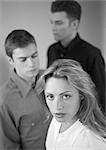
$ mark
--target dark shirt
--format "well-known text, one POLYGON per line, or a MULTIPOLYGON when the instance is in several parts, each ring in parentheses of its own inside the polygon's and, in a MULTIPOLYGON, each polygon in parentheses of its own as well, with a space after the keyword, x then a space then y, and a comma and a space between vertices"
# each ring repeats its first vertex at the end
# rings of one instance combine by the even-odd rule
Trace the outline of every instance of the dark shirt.
POLYGON ((13 72, 11 77, 7 84, 5 84, 4 88, 3 86, 0 92, 0 150, 45 150, 45 140, 48 127, 51 119, 50 114, 45 104, 45 102, 39 98, 38 97, 34 88, 30 86, 22 79, 13 72))
POLYGON ((48 67, 57 59, 73 59, 77 61, 81 64, 83 68, 91 77, 96 86, 96 88, 99 94, 99 103, 101 108, 104 113, 105 111, 105 63, 102 55, 100 49, 99 49, 95 47, 89 43, 85 41, 80 38, 79 34, 77 34, 77 36, 71 41, 67 47, 63 47, 60 42, 55 43, 51 45, 48 49, 47 54, 47 67, 48 67))

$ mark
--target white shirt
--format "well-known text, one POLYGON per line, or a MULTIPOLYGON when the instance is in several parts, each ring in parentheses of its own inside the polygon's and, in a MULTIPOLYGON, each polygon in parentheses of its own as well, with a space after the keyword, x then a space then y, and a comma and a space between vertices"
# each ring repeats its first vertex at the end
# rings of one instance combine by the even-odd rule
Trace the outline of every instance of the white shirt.
POLYGON ((54 117, 50 125, 47 136, 46 143, 46 149, 49 150, 105 150, 106 148, 106 140, 100 137, 94 133, 85 126, 78 120, 69 128, 65 131, 61 133, 59 133, 60 127, 61 127, 61 123, 57 122, 55 118, 54 117))

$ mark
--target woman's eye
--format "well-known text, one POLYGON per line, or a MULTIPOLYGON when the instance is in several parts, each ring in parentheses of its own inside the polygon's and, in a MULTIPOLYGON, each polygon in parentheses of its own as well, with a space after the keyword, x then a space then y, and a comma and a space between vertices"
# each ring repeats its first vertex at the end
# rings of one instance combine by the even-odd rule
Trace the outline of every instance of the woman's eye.
POLYGON ((66 95, 68 94, 64 95, 63 96, 64 101, 66 99, 67 100, 71 98, 71 95, 66 95))
POLYGON ((46 99, 52 101, 54 100, 54 96, 52 95, 48 95, 47 94, 46 99))

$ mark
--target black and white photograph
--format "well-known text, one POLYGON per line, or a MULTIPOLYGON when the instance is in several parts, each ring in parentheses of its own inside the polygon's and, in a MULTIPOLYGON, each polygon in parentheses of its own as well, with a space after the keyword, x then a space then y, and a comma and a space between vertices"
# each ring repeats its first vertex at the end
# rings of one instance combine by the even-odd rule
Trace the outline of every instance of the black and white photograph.
POLYGON ((105 67, 106 63, 106 0, 0 0, 0 150, 89 150, 106 150, 106 99, 105 95, 106 91, 105 85, 106 73, 105 67))

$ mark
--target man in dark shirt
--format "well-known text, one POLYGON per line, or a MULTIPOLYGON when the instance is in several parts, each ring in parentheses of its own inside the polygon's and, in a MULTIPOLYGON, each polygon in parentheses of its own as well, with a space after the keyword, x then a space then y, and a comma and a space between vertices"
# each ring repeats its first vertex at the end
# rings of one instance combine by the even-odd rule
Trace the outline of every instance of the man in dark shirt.
POLYGON ((13 30, 7 37, 5 41, 5 48, 9 63, 10 63, 12 67, 11 76, 7 83, 1 88, 0 93, 0 150, 45 150, 45 140, 47 131, 51 118, 50 114, 46 106, 44 100, 39 97, 38 96, 35 89, 36 82, 41 74, 41 70, 39 70, 39 61, 37 47, 36 42, 34 38, 28 31, 24 30, 13 30))
POLYGON ((99 98, 98 100, 101 108, 104 113, 105 111, 105 63, 102 55, 100 50, 94 46, 80 38, 80 36, 78 32, 78 29, 82 12, 81 7, 79 3, 73 0, 65 1, 55 0, 57 1, 52 2, 51 9, 51 22, 54 38, 57 42, 53 44, 48 48, 47 55, 47 67, 51 65, 53 61, 54 61, 57 59, 63 59, 61 58, 70 59, 74 59, 80 62, 80 63, 85 71, 89 73, 96 86, 98 92, 99 98))

